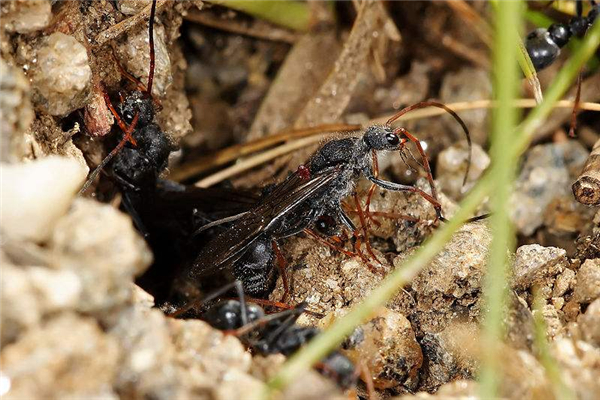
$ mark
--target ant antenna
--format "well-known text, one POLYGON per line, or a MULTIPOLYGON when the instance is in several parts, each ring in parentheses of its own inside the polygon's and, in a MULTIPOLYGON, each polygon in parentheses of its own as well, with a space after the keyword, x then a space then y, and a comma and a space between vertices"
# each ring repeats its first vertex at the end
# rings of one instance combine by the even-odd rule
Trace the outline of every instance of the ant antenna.
POLYGON ((151 9, 149 23, 149 34, 150 56, 150 63, 148 81, 147 90, 147 94, 152 98, 152 88, 154 76, 155 64, 155 53, 153 32, 153 28, 156 11, 157 0, 152 0, 152 4, 151 9))
POLYGON ((386 123, 386 125, 389 125, 405 114, 416 109, 425 108, 432 106, 443 109, 447 112, 460 124, 462 128, 465 133, 469 149, 468 160, 467 166, 462 186, 464 187, 468 178, 470 170, 472 159, 472 143, 470 134, 468 129, 466 125, 463 120, 459 117, 457 113, 442 103, 437 102, 433 101, 425 101, 409 106, 408 106, 401 110, 389 119, 386 123))

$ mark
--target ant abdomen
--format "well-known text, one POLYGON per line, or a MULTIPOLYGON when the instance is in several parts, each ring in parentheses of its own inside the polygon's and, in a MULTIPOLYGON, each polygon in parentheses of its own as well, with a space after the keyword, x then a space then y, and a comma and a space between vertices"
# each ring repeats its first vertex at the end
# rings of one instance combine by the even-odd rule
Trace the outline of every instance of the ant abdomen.
POLYGON ((550 34, 549 31, 543 28, 538 28, 529 34, 526 39, 525 45, 532 62, 536 70, 539 71, 547 67, 553 63, 560 54, 560 47, 555 43, 550 34))

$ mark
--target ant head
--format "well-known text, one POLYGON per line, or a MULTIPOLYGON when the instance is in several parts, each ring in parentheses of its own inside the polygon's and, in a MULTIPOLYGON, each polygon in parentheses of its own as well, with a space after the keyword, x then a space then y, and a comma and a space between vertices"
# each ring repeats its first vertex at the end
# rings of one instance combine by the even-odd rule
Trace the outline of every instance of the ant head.
MULTIPOLYGON (((202 318, 215 328, 223 330, 233 330, 241 327, 242 323, 242 316, 241 303, 236 300, 227 300, 225 301, 221 301, 209 308, 204 314, 202 318)), ((247 309, 248 323, 264 317, 264 311, 258 306, 252 304, 248 304, 247 309)))
POLYGON ((387 125, 384 126, 380 125, 375 125, 368 128, 365 133, 363 139, 368 147, 373 150, 397 150, 401 148, 405 142, 400 137, 393 128, 387 125))
POLYGON ((129 125, 137 112, 139 116, 137 127, 140 128, 152 123, 154 116, 154 105, 151 97, 145 96, 143 92, 135 91, 124 100, 119 106, 119 110, 124 120, 129 125))

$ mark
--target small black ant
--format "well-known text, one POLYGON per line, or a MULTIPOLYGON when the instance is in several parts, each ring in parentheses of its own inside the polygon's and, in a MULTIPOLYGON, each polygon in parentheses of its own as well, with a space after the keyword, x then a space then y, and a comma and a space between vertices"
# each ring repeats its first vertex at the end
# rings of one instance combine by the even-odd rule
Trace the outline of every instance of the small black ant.
POLYGON ((137 204, 144 201, 144 192, 154 190, 159 176, 167 166, 168 158, 173 148, 168 138, 155 121, 155 101, 152 96, 152 90, 155 67, 155 54, 153 30, 156 11, 156 0, 152 0, 149 27, 150 62, 148 82, 145 86, 119 66, 126 78, 135 82, 140 90, 134 92, 125 98, 119 106, 119 113, 113 106, 107 93, 103 94, 107 105, 123 133, 123 137, 118 144, 90 175, 79 193, 84 193, 104 167, 111 162, 111 174, 120 190, 123 197, 123 204, 134 220, 140 231, 144 231, 140 219, 136 214, 137 204))
MULTIPOLYGON (((293 308, 276 313, 267 315, 261 307, 255 304, 247 304, 244 299, 242 286, 239 280, 220 289, 217 293, 223 293, 235 287, 241 300, 221 300, 211 306, 199 317, 217 329, 232 333, 239 338, 242 342, 256 353, 264 356, 279 353, 288 357, 321 332, 318 328, 298 325, 296 322, 300 315, 306 311, 306 303, 301 303, 293 308)), ((338 351, 333 351, 318 363, 316 367, 322 374, 335 380, 341 388, 347 389, 355 385, 358 377, 357 369, 349 359, 338 351)), ((219 295, 212 294, 209 298, 214 298, 219 295)))
POLYGON ((554 62, 560 54, 561 48, 565 46, 573 36, 579 37, 583 37, 589 28, 595 21, 600 11, 600 6, 593 0, 590 1, 592 7, 587 16, 583 17, 582 0, 577 0, 577 16, 573 17, 567 24, 557 23, 550 25, 548 29, 542 28, 536 29, 527 35, 525 45, 532 62, 537 71, 543 70, 554 62))

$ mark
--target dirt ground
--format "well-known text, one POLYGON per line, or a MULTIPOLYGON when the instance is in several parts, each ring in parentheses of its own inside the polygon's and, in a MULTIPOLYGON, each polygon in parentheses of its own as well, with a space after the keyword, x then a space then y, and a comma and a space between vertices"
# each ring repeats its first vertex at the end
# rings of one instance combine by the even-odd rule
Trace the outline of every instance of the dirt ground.
MULTIPOLYGON (((0 395, 6 398, 183 398, 236 399, 257 398, 285 361, 283 354, 263 355, 245 341, 196 318, 174 318, 165 314, 169 306, 159 288, 169 286, 181 261, 165 260, 137 222, 146 215, 133 215, 110 162, 94 177, 89 177, 124 136, 110 108, 113 103, 125 120, 122 100, 146 90, 150 73, 149 0, 81 1, 11 0, 0 3, 0 115, 2 175, 0 395)), ((298 2, 298 8, 279 2, 254 2, 258 11, 196 0, 182 1, 158 0, 154 28, 155 67, 151 93, 152 119, 170 147, 164 168, 157 168, 162 180, 227 190, 242 189, 253 201, 299 168, 325 141, 360 134, 368 125, 381 124, 405 106, 432 99, 457 109, 472 137, 470 172, 463 183, 470 152, 461 125, 445 112, 425 114, 419 109, 398 123, 418 138, 427 155, 444 215, 449 218, 488 167, 490 107, 475 104, 492 98, 490 42, 491 5, 486 2, 443 1, 387 2, 298 2)), ((518 239, 505 285, 510 299, 502 322, 506 338, 500 345, 500 395, 512 399, 556 398, 562 383, 579 399, 595 399, 600 390, 600 217, 596 208, 579 203, 571 190, 584 168, 593 178, 598 172, 588 159, 600 135, 599 113, 583 109, 577 116, 577 137, 570 137, 571 107, 555 108, 520 162, 509 211, 518 239)), ((369 367, 349 390, 315 370, 300 376, 278 396, 285 399, 410 398, 455 398, 478 395, 478 376, 482 361, 481 323, 486 311, 482 290, 492 235, 487 219, 465 224, 422 272, 346 340, 338 351, 354 364, 369 367)), ((371 184, 363 177, 354 183, 359 205, 349 196, 342 205, 360 232, 339 232, 316 240, 308 231, 279 241, 282 257, 272 261, 272 283, 262 299, 294 305, 305 302, 310 312, 300 315, 297 324, 325 329, 365 299, 388 274, 401 266, 441 225, 430 202, 417 194, 374 189, 370 203, 373 219, 361 220, 371 184), (276 272, 275 263, 284 267, 286 280, 276 272)), ((411 152, 378 154, 380 178, 431 191, 416 148, 411 152)), ((590 66, 582 71, 581 101, 591 103, 600 101, 600 75, 590 66)), ((202 199, 185 218, 188 229, 201 206, 220 213, 233 198, 202 199)), ((566 49, 554 64, 537 74, 543 92, 570 56, 566 49)), ((185 243, 185 257, 193 257, 214 233, 211 229, 185 243)), ((528 8, 562 22, 566 15, 532 1, 528 8)), ((169 227, 180 214, 150 213, 157 226, 169 227)), ((520 96, 533 99, 532 86, 523 78, 520 96)), ((159 237, 162 246, 181 239, 165 231, 159 237)), ((574 84, 565 98, 573 99, 577 90, 574 84)), ((488 212, 487 199, 476 214, 488 212)))

